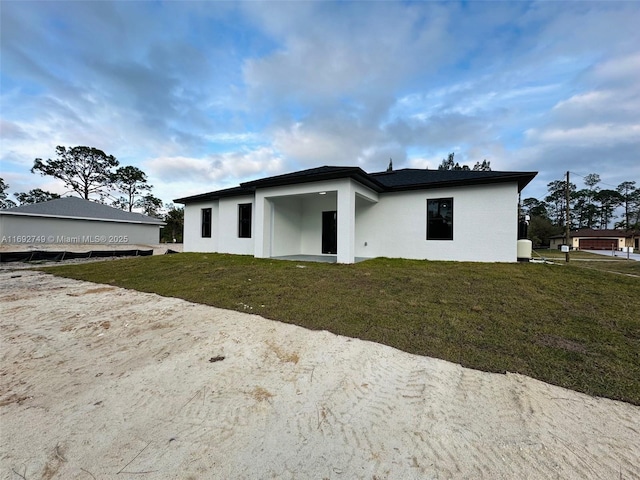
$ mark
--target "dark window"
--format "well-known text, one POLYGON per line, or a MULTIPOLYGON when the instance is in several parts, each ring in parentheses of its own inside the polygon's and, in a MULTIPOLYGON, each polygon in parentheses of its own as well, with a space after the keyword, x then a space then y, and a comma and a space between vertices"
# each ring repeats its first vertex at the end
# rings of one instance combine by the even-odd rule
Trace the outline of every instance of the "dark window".
POLYGON ((212 208, 205 208, 201 210, 201 236, 203 237, 210 238, 212 229, 211 230, 212 224, 212 208))
POLYGON ((427 240, 453 240, 453 198, 443 198, 439 199, 427 199, 427 240))
POLYGON ((238 225, 238 236, 241 238, 251 238, 251 224, 252 208, 252 204, 239 204, 238 216, 239 220, 238 225))

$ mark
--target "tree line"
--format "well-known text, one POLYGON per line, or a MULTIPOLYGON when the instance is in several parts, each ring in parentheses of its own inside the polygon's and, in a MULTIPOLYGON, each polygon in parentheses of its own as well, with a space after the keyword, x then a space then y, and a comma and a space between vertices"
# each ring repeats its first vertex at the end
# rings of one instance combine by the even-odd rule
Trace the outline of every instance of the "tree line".
POLYGON ((438 166, 438 170, 451 170, 474 171, 491 171, 490 162, 485 159, 481 162, 477 162, 472 168, 467 165, 461 165, 455 161, 455 153, 451 152, 447 158, 442 160, 441 164, 438 166))
MULTIPOLYGON (((136 210, 146 215, 163 219, 167 224, 163 231, 163 241, 182 241, 184 209, 171 204, 163 206, 163 202, 151 193, 153 186, 148 183, 147 175, 140 169, 134 166, 121 166, 116 158, 96 148, 83 146, 72 147, 56 146, 56 158, 44 160, 40 158, 35 159, 31 172, 61 180, 68 189, 70 193, 74 193, 87 200, 97 196, 96 201, 130 212, 136 210)), ((20 205, 39 203, 60 198, 59 194, 37 188, 26 192, 15 193, 14 196, 20 205)), ((0 208, 10 208, 18 205, 10 199, 7 192, 10 186, 0 177, 0 208)))
MULTIPOLYGON (((611 228, 629 231, 640 230, 640 188, 636 187, 636 181, 624 181, 614 188, 600 188, 601 180, 599 174, 593 173, 584 177, 584 188, 580 189, 573 182, 569 182, 569 226, 571 230, 584 228, 595 229, 606 229, 611 228)), ((527 198, 522 201, 522 211, 530 216, 529 237, 535 245, 547 245, 551 236, 563 233, 566 225, 566 201, 567 179, 553 181, 547 184, 548 194, 541 200, 534 198, 527 198)))

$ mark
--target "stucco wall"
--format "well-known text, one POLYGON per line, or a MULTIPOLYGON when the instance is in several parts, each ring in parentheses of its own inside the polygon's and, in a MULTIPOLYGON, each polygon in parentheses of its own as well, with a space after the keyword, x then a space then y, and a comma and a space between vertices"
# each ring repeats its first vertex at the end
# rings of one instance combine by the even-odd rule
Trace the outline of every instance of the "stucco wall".
POLYGON ((203 202, 193 203, 185 206, 184 213, 184 224, 183 247, 184 252, 218 252, 218 238, 219 234, 218 217, 218 201, 203 202), (205 208, 212 208, 212 234, 211 238, 203 238, 201 235, 201 210, 205 208))
POLYGON ((386 256, 418 259, 472 261, 517 261, 517 187, 514 183, 393 193, 381 194, 379 202, 370 206, 360 203, 356 203, 356 257, 386 256), (427 199, 444 198, 453 197, 453 240, 426 240, 427 199))
POLYGON ((239 205, 249 203, 253 204, 253 196, 244 196, 238 197, 223 198, 219 200, 219 208, 217 226, 216 230, 218 238, 218 251, 224 253, 251 255, 254 253, 254 235, 255 233, 254 222, 255 215, 252 207, 252 219, 251 238, 239 238, 239 205))
POLYGON ((184 252, 213 252, 239 254, 254 254, 255 223, 255 208, 252 209, 252 238, 238 238, 238 204, 253 203, 253 196, 239 196, 204 202, 193 203, 185 206, 184 227, 184 252), (211 238, 203 238, 201 234, 201 213, 204 208, 212 208, 212 219, 211 238))
POLYGON ((302 242, 302 200, 298 197, 289 197, 287 198, 276 198, 272 199, 273 211, 273 232, 271 250, 271 256, 277 256, 297 254, 301 254, 302 242))
POLYGON ((113 222, 95 220, 63 219, 44 217, 9 215, 0 215, 0 242, 7 244, 16 244, 27 243, 31 245, 44 244, 125 244, 155 244, 159 242, 160 232, 160 226, 156 225, 113 222))
MULTIPOLYGON (((375 257, 382 256, 421 259, 471 261, 496 261, 515 262, 517 255, 517 185, 514 183, 378 194, 348 179, 332 182, 320 182, 259 190, 253 203, 251 240, 237 238, 238 203, 250 203, 252 197, 235 197, 218 201, 190 204, 185 207, 184 251, 217 251, 227 253, 253 254, 265 257, 296 254, 321 254, 322 211, 338 210, 339 221, 355 215, 355 228, 353 252, 356 257, 375 257), (427 199, 454 198, 454 240, 426 240, 427 199), (212 207, 212 239, 202 239, 200 234, 201 208, 212 207), (338 196, 345 191, 354 196, 354 202, 343 202, 355 212, 340 212, 338 196)), ((339 222, 338 229, 340 255, 341 226, 339 222)))

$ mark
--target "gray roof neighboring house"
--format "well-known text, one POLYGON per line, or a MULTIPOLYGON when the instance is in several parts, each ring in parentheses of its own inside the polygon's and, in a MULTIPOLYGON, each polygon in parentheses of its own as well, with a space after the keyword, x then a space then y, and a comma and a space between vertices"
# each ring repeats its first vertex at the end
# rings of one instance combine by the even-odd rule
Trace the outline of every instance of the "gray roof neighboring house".
POLYGON ((8 209, 0 210, 0 214, 5 215, 58 218, 125 223, 160 225, 165 224, 162 220, 138 213, 130 212, 125 211, 95 202, 75 197, 67 197, 40 203, 20 206, 8 209))

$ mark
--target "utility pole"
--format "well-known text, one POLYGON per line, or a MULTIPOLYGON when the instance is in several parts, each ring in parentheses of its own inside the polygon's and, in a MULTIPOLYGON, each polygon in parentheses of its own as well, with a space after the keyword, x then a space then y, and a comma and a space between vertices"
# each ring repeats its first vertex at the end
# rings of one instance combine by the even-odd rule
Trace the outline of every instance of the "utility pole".
POLYGON ((570 208, 569 204, 570 198, 570 191, 569 184, 570 186, 569 177, 569 171, 567 171, 566 174, 565 203, 566 201, 566 211, 565 232, 566 244, 568 248, 565 257, 566 263, 569 263, 570 259, 570 208))

